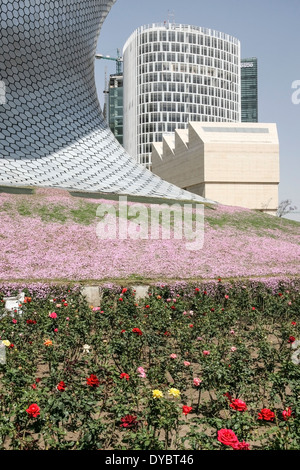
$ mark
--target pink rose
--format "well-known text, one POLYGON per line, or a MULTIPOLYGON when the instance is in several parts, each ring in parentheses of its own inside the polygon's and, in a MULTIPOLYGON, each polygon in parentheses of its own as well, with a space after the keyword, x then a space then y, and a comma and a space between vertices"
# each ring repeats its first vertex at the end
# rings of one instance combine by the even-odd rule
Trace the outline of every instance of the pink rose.
POLYGON ((139 377, 144 378, 146 378, 146 374, 144 368, 142 367, 138 367, 137 370, 139 373, 139 377))
POLYGON ((193 381, 194 386, 199 387, 202 382, 202 380, 198 378, 194 378, 193 381))

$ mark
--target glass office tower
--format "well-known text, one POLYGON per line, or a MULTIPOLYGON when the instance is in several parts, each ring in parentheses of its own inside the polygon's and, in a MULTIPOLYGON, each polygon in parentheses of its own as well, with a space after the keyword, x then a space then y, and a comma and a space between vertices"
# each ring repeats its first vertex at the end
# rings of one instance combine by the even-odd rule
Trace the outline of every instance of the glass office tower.
POLYGON ((162 141, 162 134, 173 133, 175 129, 186 128, 189 121, 240 122, 241 118, 240 83, 240 43, 236 38, 220 32, 201 27, 167 23, 141 26, 129 38, 123 47, 124 81, 124 147, 130 155, 140 163, 151 169, 152 142, 162 141))
POLYGON ((241 122, 258 122, 258 85, 257 58, 249 58, 241 60, 241 122))

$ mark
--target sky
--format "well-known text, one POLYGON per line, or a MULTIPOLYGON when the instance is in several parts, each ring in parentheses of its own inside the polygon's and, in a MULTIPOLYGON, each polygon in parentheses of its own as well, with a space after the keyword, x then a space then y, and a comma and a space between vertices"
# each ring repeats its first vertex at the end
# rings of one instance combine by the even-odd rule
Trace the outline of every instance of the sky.
MULTIPOLYGON (((212 0, 208 1, 196 0, 116 0, 102 27, 97 46, 97 53, 116 57, 119 48, 121 56, 124 44, 129 37, 138 27, 153 23, 162 23, 166 21, 210 28, 236 37, 241 42, 241 58, 258 57, 258 121, 264 123, 277 123, 280 151, 280 169, 279 202, 288 199, 298 208, 286 217, 300 221, 300 64, 300 0, 212 0), (293 84, 298 86, 293 89, 293 84)), ((97 90, 101 106, 103 105, 105 82, 105 74, 115 73, 116 65, 114 61, 106 60, 95 60, 95 75, 97 90)))

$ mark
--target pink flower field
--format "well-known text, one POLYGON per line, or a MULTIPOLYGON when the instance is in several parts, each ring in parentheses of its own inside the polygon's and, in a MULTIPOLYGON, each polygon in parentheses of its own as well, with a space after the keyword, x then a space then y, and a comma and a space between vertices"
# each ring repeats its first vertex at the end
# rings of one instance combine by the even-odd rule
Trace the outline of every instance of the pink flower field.
POLYGON ((34 194, 16 194, 0 193, 0 246, 1 250, 0 267, 0 280, 58 280, 77 281, 131 279, 147 279, 151 280, 166 279, 180 280, 189 279, 213 279, 219 276, 223 278, 250 278, 272 276, 299 276, 300 256, 300 223, 241 208, 218 205, 205 207, 204 218, 204 244, 200 250, 191 251, 187 250, 185 241, 173 239, 168 240, 100 239, 95 232, 100 219, 96 215, 97 207, 103 203, 117 205, 119 200, 97 199, 74 197, 64 190, 37 189, 34 194))

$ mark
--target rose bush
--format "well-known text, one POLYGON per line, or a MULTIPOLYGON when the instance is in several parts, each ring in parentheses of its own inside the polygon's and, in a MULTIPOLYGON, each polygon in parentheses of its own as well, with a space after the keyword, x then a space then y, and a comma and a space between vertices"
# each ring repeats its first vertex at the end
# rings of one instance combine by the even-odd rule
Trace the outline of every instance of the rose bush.
POLYGON ((26 298, 18 311, 8 312, 1 301, 9 288, 0 295, 0 335, 7 358, 0 366, 0 450, 36 450, 40 449, 67 450, 93 449, 156 450, 300 450, 300 365, 295 358, 297 341, 300 337, 300 299, 297 285, 277 285, 276 290, 264 284, 224 283, 220 278, 212 285, 173 284, 152 286, 146 298, 137 300, 134 291, 129 287, 106 286, 102 290, 101 305, 90 306, 76 287, 60 286, 39 290, 25 288, 26 298))

